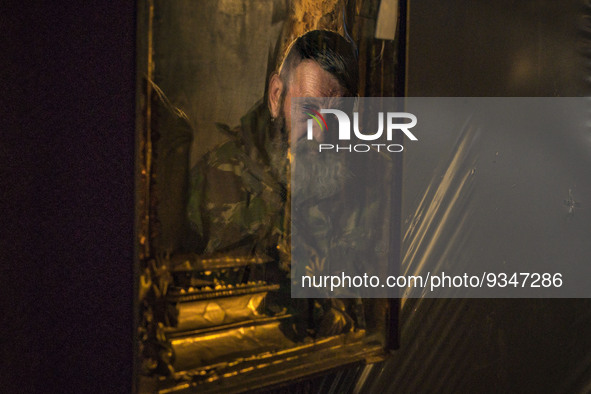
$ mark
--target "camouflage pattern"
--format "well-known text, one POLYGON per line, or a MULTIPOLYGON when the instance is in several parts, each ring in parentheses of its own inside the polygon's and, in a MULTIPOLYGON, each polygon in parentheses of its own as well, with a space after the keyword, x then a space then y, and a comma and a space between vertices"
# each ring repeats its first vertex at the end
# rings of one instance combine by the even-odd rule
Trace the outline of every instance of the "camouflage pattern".
MULTIPOLYGON (((196 251, 208 255, 223 253, 250 255, 277 260, 286 272, 291 266, 291 246, 298 264, 294 269, 294 279, 306 275, 329 275, 345 270, 351 275, 375 272, 375 261, 386 258, 389 246, 388 232, 389 202, 388 195, 392 177, 392 162, 380 154, 352 155, 341 154, 339 158, 346 158, 346 174, 342 186, 336 191, 307 198, 309 194, 304 191, 294 196, 293 214, 298 216, 292 229, 290 219, 291 204, 289 151, 284 145, 273 143, 275 137, 286 140, 288 136, 273 136, 274 128, 266 105, 260 101, 241 121, 241 126, 233 130, 218 124, 219 131, 228 135, 228 140, 207 154, 192 172, 188 216, 198 238, 196 251)), ((323 184, 310 181, 304 186, 318 190, 323 184)))
POLYGON ((276 247, 286 232, 284 221, 287 198, 287 176, 288 170, 287 151, 283 149, 274 149, 270 114, 264 102, 260 102, 242 118, 240 127, 233 130, 224 125, 218 124, 218 131, 228 135, 228 141, 206 154, 194 168, 191 175, 190 194, 188 205, 188 217, 198 237, 195 247, 196 251, 208 255, 231 252, 246 255, 256 255, 264 258, 277 254, 276 247), (280 164, 272 166, 272 162, 280 164))
MULTIPOLYGON (((294 284, 298 284, 302 276, 340 275, 344 271, 348 276, 361 275, 385 275, 387 270, 390 242, 391 200, 387 197, 391 194, 392 162, 386 157, 375 152, 365 156, 338 153, 322 164, 328 166, 333 166, 342 158, 346 159, 344 179, 341 186, 329 193, 309 198, 309 193, 297 192, 298 173, 294 178, 292 185, 293 193, 291 246, 292 250, 292 265, 294 284)), ((363 289, 344 289, 329 294, 325 288, 305 290, 306 296, 325 297, 361 297, 363 289)), ((311 180, 304 186, 316 189, 322 188, 322 183, 311 180)), ((295 153, 294 162, 300 160, 295 153)))

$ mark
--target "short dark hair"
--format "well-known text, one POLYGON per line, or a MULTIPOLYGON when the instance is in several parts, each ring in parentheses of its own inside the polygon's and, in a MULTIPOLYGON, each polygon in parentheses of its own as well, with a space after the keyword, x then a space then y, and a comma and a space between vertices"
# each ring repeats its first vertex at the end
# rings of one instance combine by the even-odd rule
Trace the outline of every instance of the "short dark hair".
POLYGON ((338 34, 334 32, 323 30, 313 30, 299 37, 292 45, 283 63, 280 74, 283 79, 304 60, 313 60, 324 70, 328 72, 335 77, 341 86, 347 90, 348 95, 352 96, 356 96, 358 91, 358 64, 357 57, 354 45, 338 34))

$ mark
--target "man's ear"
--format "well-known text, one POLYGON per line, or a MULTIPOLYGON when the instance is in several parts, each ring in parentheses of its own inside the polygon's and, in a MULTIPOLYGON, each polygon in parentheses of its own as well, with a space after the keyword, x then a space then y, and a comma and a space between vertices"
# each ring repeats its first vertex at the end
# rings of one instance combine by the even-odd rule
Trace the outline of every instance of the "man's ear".
POLYGON ((281 109, 280 107, 281 103, 281 96, 283 92, 284 85, 281 79, 277 73, 273 73, 270 79, 269 85, 268 98, 268 104, 271 115, 273 118, 277 118, 279 116, 281 109))

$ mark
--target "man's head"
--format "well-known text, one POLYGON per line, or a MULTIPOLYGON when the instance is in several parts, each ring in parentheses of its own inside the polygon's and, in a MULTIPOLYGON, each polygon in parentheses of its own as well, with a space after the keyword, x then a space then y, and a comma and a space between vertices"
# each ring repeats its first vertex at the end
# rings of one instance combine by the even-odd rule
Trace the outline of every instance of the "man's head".
MULTIPOLYGON (((278 72, 272 75, 269 83, 268 102, 272 117, 280 120, 289 131, 291 127, 292 116, 291 111, 291 98, 296 97, 349 97, 357 95, 358 72, 357 58, 353 45, 337 33, 321 30, 309 32, 295 40, 278 72)), ((303 128, 298 128, 297 135, 293 136, 296 141, 303 136, 303 128)), ((316 140, 322 141, 323 136, 315 135, 316 140)))

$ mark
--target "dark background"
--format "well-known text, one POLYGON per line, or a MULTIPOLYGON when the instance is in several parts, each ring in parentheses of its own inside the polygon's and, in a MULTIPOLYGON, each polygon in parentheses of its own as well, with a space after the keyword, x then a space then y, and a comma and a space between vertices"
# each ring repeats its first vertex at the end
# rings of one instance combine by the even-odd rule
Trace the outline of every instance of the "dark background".
MULTIPOLYGON (((1 308, 0 383, 4 392, 128 392, 132 390, 133 350, 133 270, 135 87, 135 3, 127 0, 107 3, 52 4, 3 3, 0 19, 1 96, 3 119, 0 140, 0 168, 2 235, 0 239, 0 304, 1 308)), ((588 392, 591 373, 590 300, 490 300, 411 300, 401 314, 401 347, 387 363, 375 369, 370 388, 374 391, 427 392, 439 391, 588 392)), ((584 41, 586 32, 577 30, 586 11, 583 1, 464 1, 453 2, 423 1, 410 4, 409 95, 529 96, 586 95, 584 41), (422 22, 423 28, 412 27, 413 18, 422 22)))
MULTIPOLYGON (((542 393, 588 393, 591 389, 591 299, 412 299, 405 302, 401 314, 400 348, 381 366, 373 371, 366 388, 371 392, 420 393, 424 392, 475 393, 485 392, 542 393)), ((411 97, 483 96, 550 97, 589 95, 587 48, 590 36, 584 21, 591 10, 584 1, 525 0, 517 1, 456 0, 452 1, 410 1, 408 26, 407 95, 411 97)), ((480 245, 499 245, 519 267, 537 267, 537 261, 521 261, 525 251, 545 253, 545 245, 534 243, 559 228, 560 220, 549 226, 535 224, 549 215, 526 205, 535 206, 531 192, 520 193, 515 201, 491 201, 476 193, 504 194, 510 196, 511 187, 496 191, 488 184, 471 194, 473 212, 468 211, 468 219, 486 229, 487 223, 480 220, 484 212, 499 206, 498 214, 489 216, 491 228, 504 221, 494 237, 455 245, 448 231, 456 228, 445 228, 440 245, 454 245, 451 249, 463 258, 480 245), (516 230, 522 233, 509 242, 500 243, 516 230), (515 206, 521 210, 510 219, 515 206), (520 237, 532 237, 520 245, 520 237)), ((543 201, 553 193, 567 196, 567 187, 558 190, 559 178, 568 183, 570 175, 567 171, 555 178, 543 170, 551 163, 560 168, 572 159, 560 156, 567 150, 563 146, 542 158, 539 146, 532 144, 521 150, 513 165, 495 172, 502 180, 514 173, 531 176, 528 165, 539 171, 530 181, 548 194, 538 197, 543 201)), ((561 247, 553 238, 554 249, 550 251, 560 270, 568 269, 570 252, 578 253, 574 261, 582 265, 589 264, 589 250, 581 243, 561 255, 561 247)), ((431 173, 420 173, 420 158, 414 157, 414 167, 404 167, 405 186, 415 186, 431 173)), ((577 140, 565 130, 556 130, 538 142, 556 139, 564 143, 577 140)), ((403 192, 403 213, 415 197, 407 187, 403 192)), ((588 221, 575 223, 582 229, 581 238, 589 238, 588 221)), ((460 238, 479 237, 477 227, 460 234, 460 238)), ((489 181, 495 178, 483 175, 485 165, 478 165, 476 176, 489 181)), ((484 260, 490 257, 485 247, 475 254, 484 260)), ((589 158, 589 144, 578 142, 589 158)), ((557 211, 562 209, 560 196, 558 205, 546 205, 557 211)), ((586 174, 588 168, 576 168, 580 175, 586 174)), ((581 200, 589 201, 589 194, 581 193, 581 200)), ((499 147, 499 152, 507 157, 510 152, 499 147)), ((580 180, 588 186, 588 177, 582 176, 580 180)), ((404 161, 412 157, 412 146, 404 161)), ((425 157, 426 162, 435 158, 425 157)))
POLYGON ((0 249, 0 392, 131 392, 133 364, 133 265, 135 102, 135 1, 123 0, 114 2, 3 2, 0 11, 1 106, 2 118, 0 141, 1 228, 0 249))

